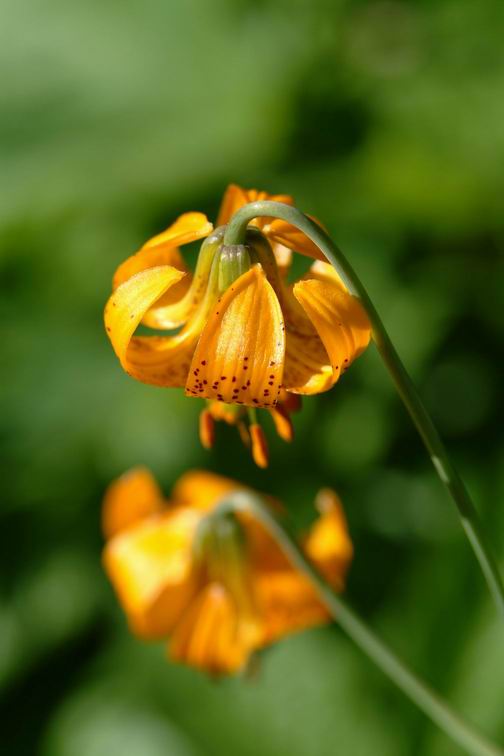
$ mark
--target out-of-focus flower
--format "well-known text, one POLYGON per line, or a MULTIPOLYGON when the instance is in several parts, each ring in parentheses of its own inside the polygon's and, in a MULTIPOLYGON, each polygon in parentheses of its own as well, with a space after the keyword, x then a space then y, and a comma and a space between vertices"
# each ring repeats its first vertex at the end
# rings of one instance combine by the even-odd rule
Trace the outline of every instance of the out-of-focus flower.
MULTIPOLYGON (((329 390, 370 341, 370 325, 360 302, 348 292, 340 278, 329 264, 316 260, 306 275, 292 285, 288 280, 291 249, 316 257, 317 249, 303 234, 282 220, 259 218, 249 227, 245 245, 223 246, 224 225, 214 229, 202 213, 188 213, 180 217, 169 229, 147 242, 142 249, 119 266, 113 280, 114 291, 105 308, 105 327, 124 370, 139 381, 165 387, 184 387, 186 395, 220 403, 270 411, 281 436, 288 439, 292 434, 285 396, 314 394, 329 390), (205 237, 193 276, 188 272, 178 247, 205 237), (139 324, 166 332, 162 335, 135 335, 139 324)), ((226 191, 219 215, 219 224, 225 224, 238 208, 255 199, 273 199, 292 205, 292 197, 245 190, 233 185, 226 191)), ((207 446, 212 442, 210 418, 215 416, 215 410, 204 415, 202 436, 207 446)), ((247 424, 247 413, 237 413, 243 425, 247 424)), ((258 425, 254 415, 248 417, 251 426, 258 425)))
MULTIPOLYGON (((247 510, 234 511, 222 504, 233 492, 250 490, 231 480, 200 471, 187 473, 175 485, 170 501, 162 502, 157 484, 146 469, 134 469, 111 485, 105 497, 103 509, 103 528, 108 539, 104 552, 104 564, 134 632, 145 639, 168 639, 171 658, 217 675, 233 673, 243 668, 254 652, 292 632, 329 621, 329 617, 308 580, 291 565, 276 542, 257 519, 247 510)), ((304 549, 335 589, 341 592, 352 555, 352 546, 339 500, 332 491, 324 491, 319 497, 320 515, 303 542, 304 549)))

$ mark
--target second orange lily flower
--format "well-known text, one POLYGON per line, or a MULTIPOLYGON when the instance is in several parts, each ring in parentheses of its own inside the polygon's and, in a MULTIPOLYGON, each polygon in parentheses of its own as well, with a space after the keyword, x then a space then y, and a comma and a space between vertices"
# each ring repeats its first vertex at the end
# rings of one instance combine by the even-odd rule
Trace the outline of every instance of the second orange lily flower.
MULTIPOLYGON (((145 639, 169 639, 170 656, 175 660, 200 668, 215 676, 234 673, 246 666, 251 655, 292 632, 326 623, 330 618, 311 584, 289 561, 277 543, 253 513, 245 510, 219 514, 219 504, 239 492, 246 497, 258 495, 233 480, 200 471, 189 471, 177 482, 169 502, 165 500, 155 480, 147 469, 136 468, 112 483, 105 497, 103 509, 103 527, 107 542, 104 552, 104 565, 134 632, 145 639)), ((319 493, 316 502, 320 514, 300 544, 335 590, 342 591, 353 551, 342 507, 335 493, 327 489, 319 493)), ((281 507, 279 503, 263 498, 264 507, 281 507)))
POLYGON ((290 396, 309 395, 329 390, 370 341, 370 322, 358 300, 350 294, 330 264, 320 261, 321 253, 307 237, 283 220, 265 218, 257 219, 247 233, 246 246, 234 248, 223 247, 224 226, 239 208, 252 201, 267 199, 293 204, 291 196, 271 195, 230 185, 224 195, 215 230, 204 214, 195 212, 183 214, 167 230, 153 238, 118 267, 113 280, 113 292, 105 309, 105 328, 123 368, 136 380, 163 387, 184 387, 186 395, 208 400, 209 405, 201 420, 201 437, 206 446, 213 440, 213 419, 224 419, 244 428, 243 438, 248 438, 248 418, 254 458, 261 467, 267 464, 265 440, 253 410, 260 408, 270 410, 280 435, 288 441, 292 436, 290 396), (307 274, 292 285, 288 280, 292 250, 316 259, 307 274), (204 238, 193 275, 188 270, 178 247, 204 238), (165 332, 161 335, 136 335, 139 324, 165 332))

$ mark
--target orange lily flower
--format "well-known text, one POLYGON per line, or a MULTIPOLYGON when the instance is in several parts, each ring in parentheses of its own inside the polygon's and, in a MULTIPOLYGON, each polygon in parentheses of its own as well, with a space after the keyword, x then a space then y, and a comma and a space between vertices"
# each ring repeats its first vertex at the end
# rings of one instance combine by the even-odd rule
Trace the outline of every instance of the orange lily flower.
MULTIPOLYGON (((208 473, 197 471, 186 474, 176 484, 170 501, 163 502, 157 484, 146 469, 134 469, 113 483, 106 494, 103 507, 103 527, 107 541, 104 551, 104 565, 134 632, 143 639, 169 639, 169 652, 173 659, 199 668, 213 675, 231 674, 243 668, 253 653, 292 632, 331 621, 308 580, 291 565, 276 542, 253 515, 245 511, 221 511, 218 507, 232 492, 249 490, 239 483, 208 473)), ((353 551, 341 505, 333 492, 326 490, 319 495, 320 515, 303 542, 306 552, 337 591, 341 591, 353 551)))
MULTIPOLYGON (((292 250, 314 258, 322 256, 317 247, 293 226, 277 219, 259 218, 248 228, 246 246, 224 247, 222 242, 226 223, 238 208, 257 199, 271 199, 292 205, 291 196, 272 195, 231 185, 226 191, 218 218, 219 226, 216 230, 202 213, 183 214, 167 230, 152 239, 118 267, 113 280, 113 292, 105 308, 105 327, 123 369, 139 381, 163 387, 183 387, 187 395, 225 404, 269 410, 282 437, 291 438, 289 412, 285 410, 285 395, 309 395, 329 390, 370 341, 370 325, 360 302, 349 293, 331 265, 316 259, 308 273, 293 285, 287 280, 292 250), (194 273, 189 273, 178 247, 204 238, 194 273), (162 335, 135 335, 140 324, 166 332, 162 335)), ((212 436, 203 421, 203 436, 209 444, 212 436)), ((258 425, 253 415, 250 423, 258 425)))

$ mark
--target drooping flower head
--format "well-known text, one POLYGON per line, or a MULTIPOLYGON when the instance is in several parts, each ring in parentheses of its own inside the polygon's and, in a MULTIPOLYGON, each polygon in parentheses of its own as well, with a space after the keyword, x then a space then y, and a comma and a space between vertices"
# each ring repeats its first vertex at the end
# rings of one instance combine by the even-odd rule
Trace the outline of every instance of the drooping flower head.
MULTIPOLYGON (((139 468, 131 471, 113 483, 106 494, 103 509, 103 527, 107 542, 104 552, 104 564, 134 633, 146 639, 168 639, 171 658, 216 675, 233 673, 243 668, 253 653, 292 632, 327 622, 331 619, 307 579, 290 564, 278 545, 257 519, 247 510, 234 511, 225 508, 226 499, 238 491, 247 494, 248 489, 229 479, 198 471, 185 474, 175 486, 170 501, 165 501, 155 481, 147 470, 139 468)), ((353 551, 341 506, 334 492, 325 489, 318 497, 320 515, 303 542, 304 549, 335 589, 341 591, 353 551)))
POLYGON ((290 397, 328 391, 370 341, 370 325, 361 304, 349 293, 333 268, 321 259, 321 252, 306 236, 285 221, 260 217, 249 226, 245 245, 230 247, 223 244, 225 225, 238 209, 251 201, 267 199, 293 204, 291 196, 271 195, 230 185, 224 195, 216 230, 202 213, 188 213, 179 217, 171 227, 151 240, 118 267, 113 280, 113 292, 105 309, 105 328, 123 368, 136 380, 163 387, 183 387, 187 395, 208 401, 200 426, 201 438, 206 447, 213 441, 213 420, 222 419, 239 427, 243 439, 251 438, 254 459, 264 466, 267 462, 267 445, 254 411, 265 408, 272 414, 277 430, 286 441, 292 437, 290 397), (316 259, 307 274, 294 284, 288 281, 292 250, 316 259), (204 239, 193 274, 189 272, 178 248, 197 240, 204 239), (140 324, 160 331, 160 335, 139 335, 135 332, 140 324))

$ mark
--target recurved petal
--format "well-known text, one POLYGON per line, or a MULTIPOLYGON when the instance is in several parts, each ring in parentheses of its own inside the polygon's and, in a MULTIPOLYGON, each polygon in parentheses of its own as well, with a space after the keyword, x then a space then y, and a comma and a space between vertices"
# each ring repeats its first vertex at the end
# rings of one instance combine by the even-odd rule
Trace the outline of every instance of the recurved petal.
POLYGON ((307 280, 314 279, 331 282, 344 293, 348 291, 343 281, 335 269, 330 263, 321 260, 317 260, 310 266, 310 270, 304 275, 302 280, 307 280))
MULTIPOLYGON (((208 287, 213 261, 223 233, 218 232, 208 237, 202 245, 199 252, 193 276, 188 276, 164 294, 147 313, 143 320, 144 324, 155 328, 172 329, 187 323, 199 310, 209 292, 208 287), (187 284, 184 289, 184 283, 187 279, 187 284)), ((157 252, 156 249, 147 252, 157 252)))
POLYGON ((290 249, 312 258, 325 261, 325 257, 317 245, 312 242, 303 232, 287 222, 276 217, 263 227, 263 231, 271 242, 281 244, 290 249))
POLYGON ((181 388, 185 386, 198 333, 193 329, 188 327, 175 336, 160 337, 156 336, 148 337, 133 337, 130 342, 127 353, 127 370, 128 374, 141 382, 162 387, 174 387, 181 388))
POLYGON ((335 588, 342 590, 344 585, 345 576, 353 555, 353 546, 348 532, 346 518, 339 497, 332 489, 324 489, 319 492, 316 502, 320 515, 313 525, 304 543, 304 549, 335 588))
POLYGON ((192 354, 198 334, 189 328, 172 337, 133 337, 134 332, 146 313, 162 294, 182 279, 184 273, 168 266, 162 266, 145 270, 135 275, 119 286, 109 299, 105 309, 105 326, 115 351, 123 367, 130 375, 143 382, 163 386, 184 386, 192 354))
MULTIPOLYGON (((240 519, 247 536, 247 549, 252 572, 255 576, 261 573, 283 572, 291 569, 290 563, 276 541, 260 521, 247 512, 241 512, 240 519)), ((265 497, 264 503, 279 515, 282 511, 281 503, 265 497)))
MULTIPOLYGON (((262 200, 269 200, 281 202, 292 205, 294 200, 288 195, 271 195, 266 192, 253 189, 245 189, 235 184, 230 184, 225 191, 218 216, 217 225, 222 225, 227 223, 237 210, 251 202, 262 200)), ((261 217, 254 225, 262 226, 267 221, 261 217)))
POLYGON ((192 599, 197 588, 197 582, 191 572, 182 583, 175 585, 169 585, 161 589, 150 604, 143 610, 136 612, 130 612, 127 616, 131 631, 140 637, 149 640, 166 638, 192 599))
POLYGON ((294 294, 315 327, 326 349, 331 361, 333 373, 331 382, 334 384, 355 358, 359 356, 369 343, 371 335, 370 323, 360 302, 346 291, 342 291, 340 286, 330 280, 311 279, 297 282, 294 287, 294 294))
POLYGON ((177 246, 208 236, 213 227, 202 213, 186 213, 178 218, 167 230, 149 240, 137 253, 131 256, 118 267, 113 277, 113 288, 116 288, 137 273, 149 268, 161 266, 171 266, 188 274, 185 278, 173 286, 157 301, 156 306, 145 313, 143 323, 154 328, 174 328, 184 323, 191 309, 192 298, 187 297, 192 278, 177 246))
POLYGON ((221 297, 202 332, 194 354, 186 387, 186 394, 221 401, 256 407, 275 405, 282 383, 285 348, 285 330, 280 304, 260 265, 254 265, 251 269, 238 278, 221 297))
POLYGON ((194 533, 202 514, 188 508, 176 508, 162 515, 154 515, 120 533, 109 541, 104 550, 103 560, 105 568, 134 631, 145 637, 162 637, 170 631, 190 593, 192 556, 191 549, 194 533))
POLYGON ((225 191, 221 204, 217 220, 217 226, 223 225, 227 223, 237 210, 247 203, 247 194, 246 190, 235 184, 230 184, 225 191))
POLYGON ((102 508, 102 527, 106 540, 146 517, 152 514, 161 512, 163 508, 163 495, 157 483, 147 468, 139 467, 130 470, 109 485, 104 497, 102 508))
POLYGON ((284 376, 284 384, 287 391, 299 394, 308 395, 320 393, 329 390, 333 384, 333 371, 328 354, 320 338, 316 333, 308 334, 301 334, 288 329, 284 376))
POLYGON ((262 645, 266 645, 290 633, 328 622, 330 618, 327 612, 316 595, 314 590, 306 578, 292 569, 268 573, 260 573, 256 576, 255 585, 257 607, 263 619, 263 630, 262 645))
MULTIPOLYGON (((282 288, 282 305, 288 329, 293 331, 301 335, 310 336, 318 334, 312 322, 308 317, 305 311, 294 295, 294 285, 284 282, 282 288)), ((331 283, 342 291, 347 292, 345 285, 332 265, 331 264, 317 260, 312 263, 308 272, 303 276, 301 280, 310 280, 314 279, 331 283)))
POLYGON ((148 309, 171 287, 180 281, 185 275, 182 271, 170 266, 159 266, 144 270, 131 277, 117 288, 108 301, 105 310, 105 326, 115 352, 126 370, 126 357, 130 341, 134 332, 148 309))
POLYGON ((284 281, 282 282, 281 297, 282 308, 286 323, 287 329, 295 332, 299 335, 308 336, 316 335, 316 331, 311 321, 307 316, 304 310, 299 303, 293 293, 293 285, 284 281))
MULTIPOLYGON (((250 542, 253 546, 252 554, 255 561, 255 586, 257 609, 263 618, 264 632, 263 643, 267 644, 289 633, 329 621, 329 616, 309 581, 289 564, 283 555, 276 554, 275 545, 268 542, 268 536, 263 533, 260 540, 257 536, 250 542)), ((324 489, 318 493, 316 504, 321 513, 304 541, 303 548, 336 590, 341 591, 344 587, 345 578, 353 553, 353 546, 349 536, 342 506, 336 494, 331 489, 324 489)))
POLYGON ((213 230, 213 226, 204 214, 199 212, 189 212, 182 215, 169 227, 164 231, 148 240, 142 249, 151 249, 159 247, 177 247, 205 237, 213 230))
POLYGON ((113 290, 123 283, 134 275, 149 268, 164 266, 171 266, 186 273, 188 270, 178 248, 176 247, 165 247, 162 246, 151 248, 144 247, 135 254, 126 259, 116 270, 113 279, 113 290))
POLYGON ((225 495, 233 491, 242 490, 246 487, 234 480, 205 471, 193 470, 182 475, 175 485, 172 491, 172 499, 175 503, 205 511, 211 510, 225 495))
POLYGON ((240 613, 230 594, 221 584, 214 582, 204 587, 191 603, 175 627, 169 646, 171 659, 193 666, 216 676, 236 672, 244 665, 257 642, 258 633, 255 624, 240 613))
POLYGON ((187 274, 179 282, 171 286, 169 290, 158 299, 154 306, 145 313, 142 321, 145 325, 155 328, 174 328, 184 323, 189 311, 189 306, 182 306, 183 301, 191 285, 192 278, 178 248, 161 246, 152 248, 145 247, 122 263, 117 269, 113 279, 113 289, 115 289, 134 275, 146 269, 161 266, 171 266, 187 274), (176 304, 177 308, 172 307, 176 304))

